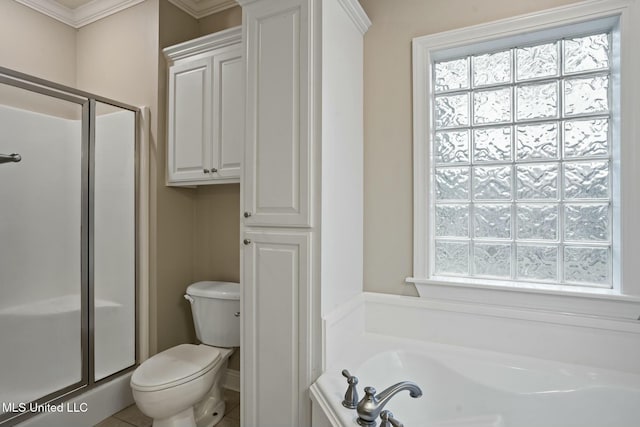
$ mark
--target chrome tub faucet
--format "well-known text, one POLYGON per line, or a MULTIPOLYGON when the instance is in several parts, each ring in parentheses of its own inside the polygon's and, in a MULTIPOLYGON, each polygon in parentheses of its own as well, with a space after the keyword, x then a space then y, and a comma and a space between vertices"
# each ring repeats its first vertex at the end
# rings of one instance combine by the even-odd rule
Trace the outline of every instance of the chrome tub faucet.
POLYGON ((365 396, 360 401, 357 406, 358 424, 365 427, 376 427, 376 420, 380 413, 393 396, 403 390, 408 390, 411 397, 416 398, 422 396, 422 391, 418 385, 409 381, 404 381, 393 385, 383 391, 378 396, 376 389, 372 387, 364 387, 365 396))

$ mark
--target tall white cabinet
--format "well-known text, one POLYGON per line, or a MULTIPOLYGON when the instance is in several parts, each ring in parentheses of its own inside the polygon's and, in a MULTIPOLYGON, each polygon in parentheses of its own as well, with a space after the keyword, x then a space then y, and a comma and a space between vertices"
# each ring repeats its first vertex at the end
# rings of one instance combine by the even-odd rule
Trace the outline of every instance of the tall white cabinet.
POLYGON ((244 65, 241 40, 241 27, 236 27, 166 48, 164 52, 169 65, 167 185, 179 186, 239 182, 244 140, 244 65))
POLYGON ((311 409, 308 388, 323 370, 322 316, 341 301, 362 292, 363 137, 362 132, 362 72, 363 34, 371 24, 356 0, 237 0, 243 8, 243 39, 245 59, 245 141, 242 180, 242 310, 242 425, 256 427, 311 426, 311 409))

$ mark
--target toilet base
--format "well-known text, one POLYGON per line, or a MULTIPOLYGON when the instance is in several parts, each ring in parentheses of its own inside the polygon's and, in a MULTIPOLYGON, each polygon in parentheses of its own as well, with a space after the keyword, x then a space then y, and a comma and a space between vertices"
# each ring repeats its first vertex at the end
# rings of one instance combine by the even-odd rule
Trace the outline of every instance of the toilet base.
POLYGON ((183 411, 168 418, 162 419, 154 419, 153 422, 152 427, 196 427, 196 423, 195 421, 193 407, 189 407, 189 408, 183 411))
POLYGON ((154 419, 151 427, 212 427, 219 423, 224 416, 226 408, 226 402, 220 397, 209 395, 202 401, 196 405, 166 419, 154 419))
POLYGON ((226 408, 226 402, 221 398, 215 398, 210 396, 195 406, 194 409, 195 418, 197 427, 214 427, 224 416, 226 408))

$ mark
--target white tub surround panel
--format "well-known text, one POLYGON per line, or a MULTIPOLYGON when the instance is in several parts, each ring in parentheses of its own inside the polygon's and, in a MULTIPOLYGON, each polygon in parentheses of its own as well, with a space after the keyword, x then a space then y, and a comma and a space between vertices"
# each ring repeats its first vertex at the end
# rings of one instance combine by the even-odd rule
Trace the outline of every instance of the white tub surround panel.
POLYGON ((575 313, 561 313, 538 310, 502 307, 450 301, 369 293, 365 293, 366 332, 423 341, 435 342, 520 355, 640 374, 640 321, 621 318, 607 318, 575 313))
POLYGON ((362 291, 363 137, 362 86, 363 33, 370 24, 358 2, 353 0, 238 0, 243 8, 243 35, 246 66, 245 149, 241 182, 243 222, 240 228, 244 244, 242 256, 242 374, 242 425, 311 425, 311 408, 308 388, 321 373, 323 360, 321 313, 328 312, 362 291))
POLYGON ((351 348, 351 343, 355 341, 366 332, 365 294, 361 293, 356 296, 346 301, 340 306, 324 316, 322 324, 323 328, 322 333, 323 339, 324 357, 322 371, 325 372, 328 366, 332 366, 337 361, 344 357, 344 353, 351 348))

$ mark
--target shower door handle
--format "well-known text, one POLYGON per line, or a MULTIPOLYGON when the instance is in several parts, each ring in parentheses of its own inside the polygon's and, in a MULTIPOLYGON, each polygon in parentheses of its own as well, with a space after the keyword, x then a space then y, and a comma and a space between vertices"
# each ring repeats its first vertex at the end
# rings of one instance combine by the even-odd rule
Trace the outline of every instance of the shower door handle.
POLYGON ((14 153, 8 155, 4 154, 0 154, 0 164, 12 162, 20 162, 22 158, 19 154, 14 153))

